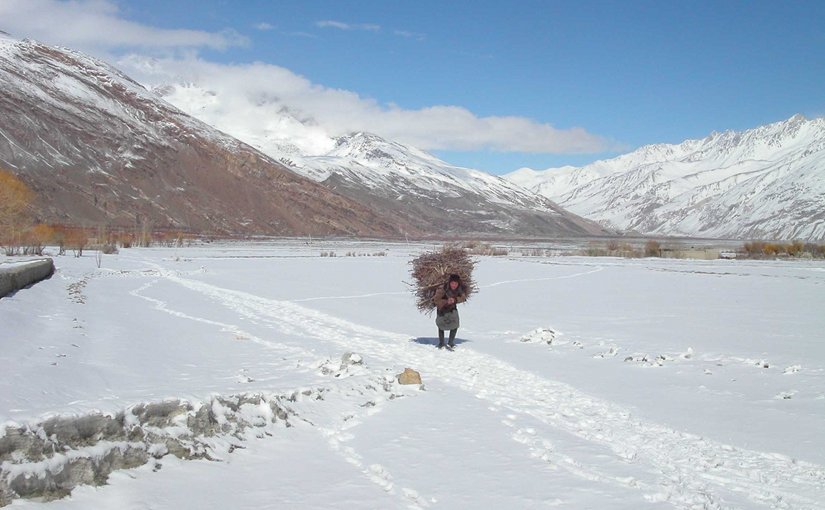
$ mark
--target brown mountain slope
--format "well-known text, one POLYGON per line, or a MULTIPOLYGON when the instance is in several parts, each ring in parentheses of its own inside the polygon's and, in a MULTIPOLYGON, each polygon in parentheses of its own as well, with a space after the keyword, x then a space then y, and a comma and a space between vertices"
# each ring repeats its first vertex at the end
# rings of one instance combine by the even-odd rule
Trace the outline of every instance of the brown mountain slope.
POLYGON ((19 41, 0 35, 0 165, 14 172, 37 193, 35 211, 41 221, 93 226, 103 224, 126 227, 150 223, 156 227, 184 228, 199 232, 230 234, 400 236, 420 233, 414 227, 380 215, 373 209, 292 172, 260 152, 179 111, 111 67, 82 54, 29 41, 19 41))

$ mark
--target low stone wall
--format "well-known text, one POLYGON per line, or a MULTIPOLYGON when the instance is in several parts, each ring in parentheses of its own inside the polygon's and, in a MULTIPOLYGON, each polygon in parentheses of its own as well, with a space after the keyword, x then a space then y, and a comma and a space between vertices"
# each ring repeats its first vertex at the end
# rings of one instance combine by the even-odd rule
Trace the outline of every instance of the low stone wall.
POLYGON ((41 259, 28 262, 11 265, 4 267, 6 265, 0 264, 0 298, 27 286, 45 279, 51 276, 55 271, 53 259, 41 259))

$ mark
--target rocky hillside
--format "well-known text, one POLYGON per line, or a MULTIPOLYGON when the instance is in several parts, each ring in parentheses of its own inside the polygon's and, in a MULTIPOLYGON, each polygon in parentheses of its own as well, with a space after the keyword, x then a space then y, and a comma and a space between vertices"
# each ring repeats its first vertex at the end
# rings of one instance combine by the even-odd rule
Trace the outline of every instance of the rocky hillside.
POLYGON ((467 233, 538 236, 604 234, 603 229, 564 210, 549 200, 501 178, 476 170, 452 166, 420 150, 367 133, 356 133, 336 138, 334 148, 323 156, 305 157, 302 166, 295 166, 296 170, 308 176, 320 176, 321 182, 354 199, 368 201, 400 217, 426 224, 428 230, 448 234, 467 233))
MULTIPOLYGON (((418 149, 368 133, 353 133, 342 136, 331 136, 310 117, 302 114, 276 97, 255 97, 254 112, 244 116, 227 114, 229 101, 220 89, 211 89, 209 83, 155 83, 154 90, 172 104, 252 145, 295 171, 357 201, 367 203, 391 216, 412 224, 433 235, 554 236, 602 235, 608 232, 597 224, 569 213, 546 198, 504 179, 476 170, 456 167, 418 149)), ((151 62, 141 68, 151 68, 151 62)))
POLYGON ((398 236, 422 233, 415 225, 347 197, 285 168, 282 164, 247 145, 178 110, 107 64, 73 51, 0 35, 0 165, 20 176, 36 193, 35 213, 41 221, 93 226, 103 224, 125 227, 149 224, 156 228, 177 228, 222 234, 240 234, 398 236))

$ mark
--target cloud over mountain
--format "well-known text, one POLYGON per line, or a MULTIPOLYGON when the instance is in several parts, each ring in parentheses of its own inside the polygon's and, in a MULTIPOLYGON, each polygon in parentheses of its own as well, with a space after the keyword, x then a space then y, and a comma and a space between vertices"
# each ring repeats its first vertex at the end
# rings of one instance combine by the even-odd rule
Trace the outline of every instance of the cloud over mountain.
POLYGON ((172 83, 191 83, 216 92, 223 98, 221 108, 209 112, 210 122, 216 125, 231 125, 235 122, 249 122, 249 114, 255 113, 261 122, 267 122, 260 115, 262 106, 278 110, 288 108, 332 136, 367 130, 426 150, 491 150, 508 152, 563 153, 583 153, 604 151, 611 146, 610 142, 581 128, 561 129, 523 117, 511 116, 494 116, 480 117, 464 107, 451 105, 438 105, 417 109, 406 109, 394 104, 384 104, 351 91, 325 87, 280 66, 262 63, 232 65, 215 63, 196 58, 180 59, 151 59, 133 55, 119 61, 118 65, 145 83, 156 86, 172 83))
MULTIPOLYGON (((214 89, 224 98, 227 109, 210 113, 214 125, 227 125, 266 104, 278 109, 287 107, 332 137, 365 130, 427 150, 512 152, 517 153, 576 154, 605 152, 616 147, 611 141, 578 127, 560 129, 548 123, 521 116, 480 116, 466 107, 453 104, 433 104, 413 109, 392 103, 383 103, 354 91, 326 87, 280 66, 261 62, 229 64, 205 60, 199 53, 204 50, 222 50, 252 44, 251 39, 231 28, 215 31, 158 28, 130 20, 117 3, 111 0, 78 0, 67 2, 52 0, 4 0, 0 5, 1 28, 16 36, 74 48, 118 64, 127 72, 152 85, 183 81, 214 89)), ((381 31, 381 25, 327 20, 315 22, 316 28, 354 31, 381 31)), ((397 36, 423 38, 421 34, 395 31, 397 36)), ((257 24, 254 31, 271 28, 270 24, 257 24)))

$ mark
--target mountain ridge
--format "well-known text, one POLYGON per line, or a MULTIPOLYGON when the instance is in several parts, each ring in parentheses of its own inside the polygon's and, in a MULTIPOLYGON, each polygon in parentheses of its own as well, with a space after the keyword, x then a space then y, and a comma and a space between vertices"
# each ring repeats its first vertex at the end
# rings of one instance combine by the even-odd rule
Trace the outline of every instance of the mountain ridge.
POLYGON ((460 235, 501 236, 538 236, 542 237, 608 235, 610 231, 590 221, 569 213, 546 198, 499 177, 476 170, 451 165, 417 148, 364 131, 335 136, 328 134, 308 117, 302 118, 287 105, 262 99, 258 115, 262 122, 253 123, 225 115, 220 92, 192 82, 175 83, 164 80, 162 84, 151 86, 168 101, 247 142, 302 175, 325 185, 355 200, 368 202, 410 222, 418 222, 424 230, 447 236, 460 235))
POLYGON ((84 225, 130 227, 150 224, 155 227, 221 234, 404 236, 405 232, 420 234, 414 226, 390 220, 375 211, 300 176, 251 147, 185 114, 110 65, 75 51, 3 36, 0 40, 0 163, 24 180, 37 195, 33 208, 38 221, 84 225))
POLYGON ((612 159, 598 161, 586 166, 539 171, 520 169, 504 176, 546 196, 567 209, 611 227, 648 234, 697 237, 824 240, 825 234, 825 118, 807 119, 800 114, 788 119, 743 131, 713 132, 705 138, 685 141, 679 144, 652 144, 612 159))
POLYGON ((566 212, 547 199, 497 177, 474 170, 455 168, 421 151, 365 133, 328 139, 309 118, 298 118, 290 107, 281 104, 275 123, 276 133, 296 136, 278 139, 271 130, 257 130, 259 117, 252 119, 247 138, 254 144, 277 147, 268 154, 212 123, 200 120, 165 99, 183 87, 195 92, 190 109, 221 98, 192 84, 163 86, 150 90, 116 67, 73 50, 2 36, 0 48, 0 163, 22 178, 37 195, 33 208, 38 221, 96 226, 131 227, 145 226, 229 235, 342 235, 368 237, 409 237, 526 236, 549 237, 605 234, 601 226, 566 212), (307 154, 306 147, 315 143, 327 153, 307 154))

